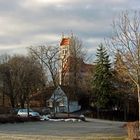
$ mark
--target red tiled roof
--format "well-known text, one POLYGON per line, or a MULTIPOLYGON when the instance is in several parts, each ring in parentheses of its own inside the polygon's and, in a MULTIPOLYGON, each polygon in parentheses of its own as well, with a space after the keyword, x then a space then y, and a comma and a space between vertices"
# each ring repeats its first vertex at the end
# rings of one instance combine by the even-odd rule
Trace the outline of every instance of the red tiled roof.
POLYGON ((82 70, 84 72, 91 72, 95 69, 95 65, 83 63, 82 70))
POLYGON ((62 38, 62 41, 60 42, 60 46, 65 45, 70 45, 70 38, 62 38))
POLYGON ((85 73, 92 73, 95 68, 95 65, 91 64, 88 64, 83 61, 84 60, 80 58, 76 58, 69 56, 67 59, 67 63, 65 64, 64 71, 67 72, 72 72, 73 70, 73 65, 75 62, 76 61, 77 61, 77 65, 79 65, 79 71, 85 73))

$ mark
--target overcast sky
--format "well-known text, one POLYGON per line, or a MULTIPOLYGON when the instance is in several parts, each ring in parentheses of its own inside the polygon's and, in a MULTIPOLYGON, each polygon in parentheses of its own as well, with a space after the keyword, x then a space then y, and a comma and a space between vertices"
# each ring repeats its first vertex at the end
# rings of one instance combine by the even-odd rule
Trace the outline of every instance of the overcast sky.
POLYGON ((140 10, 140 0, 0 0, 0 54, 5 53, 16 53, 25 54, 26 52, 25 48, 32 45, 38 45, 47 44, 58 45, 60 40, 63 32, 67 37, 72 32, 82 40, 83 44, 90 52, 94 52, 97 47, 103 40, 111 35, 111 24, 113 19, 116 18, 119 13, 125 10, 131 11, 132 10, 140 10))

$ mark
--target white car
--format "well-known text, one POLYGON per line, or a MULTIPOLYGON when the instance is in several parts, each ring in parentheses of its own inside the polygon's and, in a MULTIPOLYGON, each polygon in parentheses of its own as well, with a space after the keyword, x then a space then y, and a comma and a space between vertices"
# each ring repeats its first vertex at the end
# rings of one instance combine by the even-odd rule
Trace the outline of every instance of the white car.
MULTIPOLYGON (((26 109, 19 109, 17 115, 17 116, 22 117, 28 117, 28 110, 26 109)), ((40 114, 39 113, 34 111, 31 109, 29 109, 29 117, 40 117, 40 114)))

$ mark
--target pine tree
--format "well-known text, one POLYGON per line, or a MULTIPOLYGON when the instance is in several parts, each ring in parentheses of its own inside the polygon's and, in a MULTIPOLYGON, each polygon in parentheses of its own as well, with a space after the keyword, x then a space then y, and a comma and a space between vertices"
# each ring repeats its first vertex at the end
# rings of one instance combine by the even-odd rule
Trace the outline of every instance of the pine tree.
POLYGON ((111 66, 109 58, 109 55, 108 55, 106 50, 104 46, 102 45, 104 44, 100 44, 98 49, 97 50, 96 58, 97 57, 95 64, 96 62, 95 75, 94 73, 93 85, 94 93, 96 97, 96 99, 95 103, 98 109, 99 108, 105 108, 109 106, 109 102, 111 101, 110 97, 111 93, 110 94, 111 90, 111 73, 110 68, 111 66))

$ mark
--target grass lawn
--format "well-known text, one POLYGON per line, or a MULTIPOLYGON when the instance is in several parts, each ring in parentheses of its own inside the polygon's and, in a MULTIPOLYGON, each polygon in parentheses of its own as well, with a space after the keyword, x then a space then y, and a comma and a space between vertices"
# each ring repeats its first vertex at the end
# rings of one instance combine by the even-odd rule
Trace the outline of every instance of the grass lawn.
POLYGON ((102 120, 94 119, 90 119, 86 122, 53 122, 47 121, 35 122, 15 123, 0 124, 0 140, 125 140, 127 136, 127 132, 125 128, 123 128, 124 122, 119 122, 102 120))
POLYGON ((42 136, 38 135, 33 136, 35 135, 26 135, 12 134, 13 135, 5 134, 0 134, 0 140, 126 140, 126 137, 106 137, 102 136, 92 137, 91 136, 87 137, 82 137, 84 136, 79 137, 65 136, 52 136, 40 135, 42 136))

